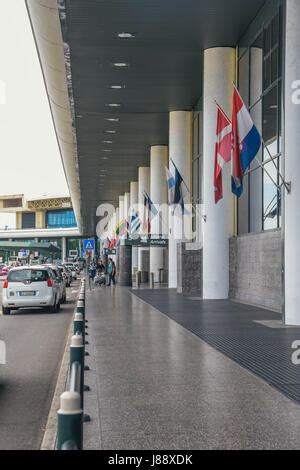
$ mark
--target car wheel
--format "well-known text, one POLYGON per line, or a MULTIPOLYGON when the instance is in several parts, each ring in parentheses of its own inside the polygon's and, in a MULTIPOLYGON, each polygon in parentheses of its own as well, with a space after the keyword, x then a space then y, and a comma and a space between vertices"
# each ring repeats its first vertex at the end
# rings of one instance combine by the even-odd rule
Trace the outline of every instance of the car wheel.
POLYGON ((49 307, 49 312, 52 313, 57 313, 58 311, 58 303, 55 302, 53 306, 49 307))
POLYGON ((2 306, 2 311, 3 315, 9 315, 11 314, 11 310, 10 308, 6 308, 2 306))

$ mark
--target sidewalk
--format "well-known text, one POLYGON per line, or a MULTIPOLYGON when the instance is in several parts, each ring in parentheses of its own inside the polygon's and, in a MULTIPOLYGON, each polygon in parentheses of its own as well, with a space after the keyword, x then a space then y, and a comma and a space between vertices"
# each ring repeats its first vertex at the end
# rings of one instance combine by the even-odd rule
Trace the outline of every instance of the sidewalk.
MULTIPOLYGON (((88 336, 90 357, 86 360, 92 371, 86 373, 86 383, 91 386, 91 391, 85 394, 86 411, 92 416, 92 422, 85 424, 85 449, 298 449, 300 445, 300 406, 282 394, 178 323, 137 296, 144 296, 146 291, 131 291, 126 288, 99 288, 87 293, 86 311, 89 322, 88 336)), ((202 328, 217 328, 217 321, 221 314, 220 308, 216 317, 209 317, 200 310, 195 313, 194 322, 202 321, 202 328)), ((160 310, 168 312, 170 291, 156 291, 156 303, 160 298, 160 310)), ((243 307, 233 303, 236 307, 231 314, 238 318, 243 307)), ((266 311, 266 321, 277 321, 276 317, 266 311)), ((177 308, 177 313, 187 307, 183 301, 177 308)), ((153 292, 147 291, 148 300, 153 298, 153 292)))

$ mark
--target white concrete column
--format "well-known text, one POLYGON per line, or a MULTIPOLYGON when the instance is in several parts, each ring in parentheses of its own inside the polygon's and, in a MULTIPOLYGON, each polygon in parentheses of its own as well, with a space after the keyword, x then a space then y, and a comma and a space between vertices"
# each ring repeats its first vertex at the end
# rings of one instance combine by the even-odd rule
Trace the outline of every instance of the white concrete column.
MULTIPOLYGON (((168 205, 168 193, 166 175, 166 167, 168 167, 168 146, 152 146, 150 152, 150 196, 153 204, 157 205, 158 210, 160 205, 168 205)), ((164 267, 164 248, 156 247, 150 247, 150 272, 154 274, 154 282, 159 282, 159 270, 164 267)), ((164 233, 164 234, 168 233, 168 219, 165 217, 165 213, 160 213, 151 220, 151 234, 154 238, 164 233)))
MULTIPOLYGON (((144 191, 148 194, 150 193, 150 167, 139 167, 138 172, 138 201, 139 207, 140 217, 143 221, 144 210, 143 212, 144 200, 144 191)), ((149 266, 147 271, 145 270, 145 266, 142 266, 142 260, 144 256, 144 252, 149 252, 149 248, 138 248, 138 270, 142 272, 149 272, 149 266)))
POLYGON ((300 4, 299 0, 286 0, 286 30, 285 53, 285 124, 283 162, 285 166, 285 180, 291 182, 291 193, 284 192, 284 200, 285 214, 284 219, 285 253, 284 257, 285 271, 285 323, 288 325, 300 325, 300 290, 299 286, 300 270, 300 207, 299 203, 300 199, 300 172, 299 159, 300 137, 299 127, 300 119, 300 41, 300 4))
MULTIPOLYGON (((131 182, 130 185, 130 214, 138 210, 138 182, 131 182)), ((132 247, 132 274, 138 267, 138 247, 132 247)))
POLYGON ((62 261, 64 262, 67 257, 67 242, 66 237, 62 237, 62 243, 61 247, 62 246, 61 250, 62 256, 62 261))
POLYGON ((124 216, 125 220, 129 222, 130 215, 129 211, 130 207, 130 193, 128 192, 127 191, 124 195, 124 216))
MULTIPOLYGON (((170 158, 169 165, 170 170, 174 175, 174 166, 171 160, 172 159, 178 169, 190 191, 191 191, 191 177, 192 155, 192 119, 193 113, 188 111, 175 111, 170 112, 169 127, 169 154, 170 158)), ((177 243, 185 240, 189 240, 192 232, 191 228, 192 216, 183 216, 180 208, 178 207, 173 218, 172 211, 170 211, 169 226, 170 231, 169 236, 169 288, 177 288, 177 243)), ((184 200, 186 204, 190 204, 190 195, 188 192, 184 200)))
POLYGON ((124 196, 119 196, 119 224, 124 218, 124 196))
POLYGON ((214 188, 213 184, 217 115, 215 99, 227 114, 231 116, 231 108, 233 88, 233 84, 235 77, 235 49, 225 47, 208 49, 204 51, 204 78, 203 101, 203 198, 204 205, 203 212, 206 217, 203 227, 203 298, 208 299, 227 299, 229 294, 229 239, 234 233, 234 200, 231 191, 230 181, 231 165, 227 164, 223 169, 223 199, 216 205, 214 201, 214 188))

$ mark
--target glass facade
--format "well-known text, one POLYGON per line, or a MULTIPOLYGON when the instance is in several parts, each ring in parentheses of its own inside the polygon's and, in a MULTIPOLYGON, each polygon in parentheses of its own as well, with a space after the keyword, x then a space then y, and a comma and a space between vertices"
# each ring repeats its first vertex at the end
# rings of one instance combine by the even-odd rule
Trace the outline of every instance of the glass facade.
POLYGON ((281 193, 272 180, 280 186, 278 171, 282 167, 281 110, 282 84, 282 13, 280 5, 270 12, 258 24, 255 32, 255 23, 251 26, 252 30, 246 41, 242 40, 238 50, 238 81, 240 93, 250 109, 253 120, 262 135, 264 143, 256 159, 252 163, 244 179, 244 192, 238 203, 238 235, 257 232, 264 230, 277 229, 281 227, 281 193))
POLYGON ((22 229, 31 229, 35 228, 36 222, 36 217, 35 212, 22 212, 22 229))
POLYGON ((62 228, 75 227, 77 226, 74 211, 71 209, 66 209, 64 210, 59 210, 47 211, 46 216, 46 227, 49 228, 62 228))

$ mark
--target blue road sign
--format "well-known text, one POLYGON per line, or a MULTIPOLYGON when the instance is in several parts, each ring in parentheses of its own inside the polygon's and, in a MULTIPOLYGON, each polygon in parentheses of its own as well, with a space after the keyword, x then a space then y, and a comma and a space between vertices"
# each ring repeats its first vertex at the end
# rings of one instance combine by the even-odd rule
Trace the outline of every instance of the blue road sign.
POLYGON ((83 242, 83 250, 86 251, 91 251, 95 250, 95 240, 93 239, 84 239, 83 242))

